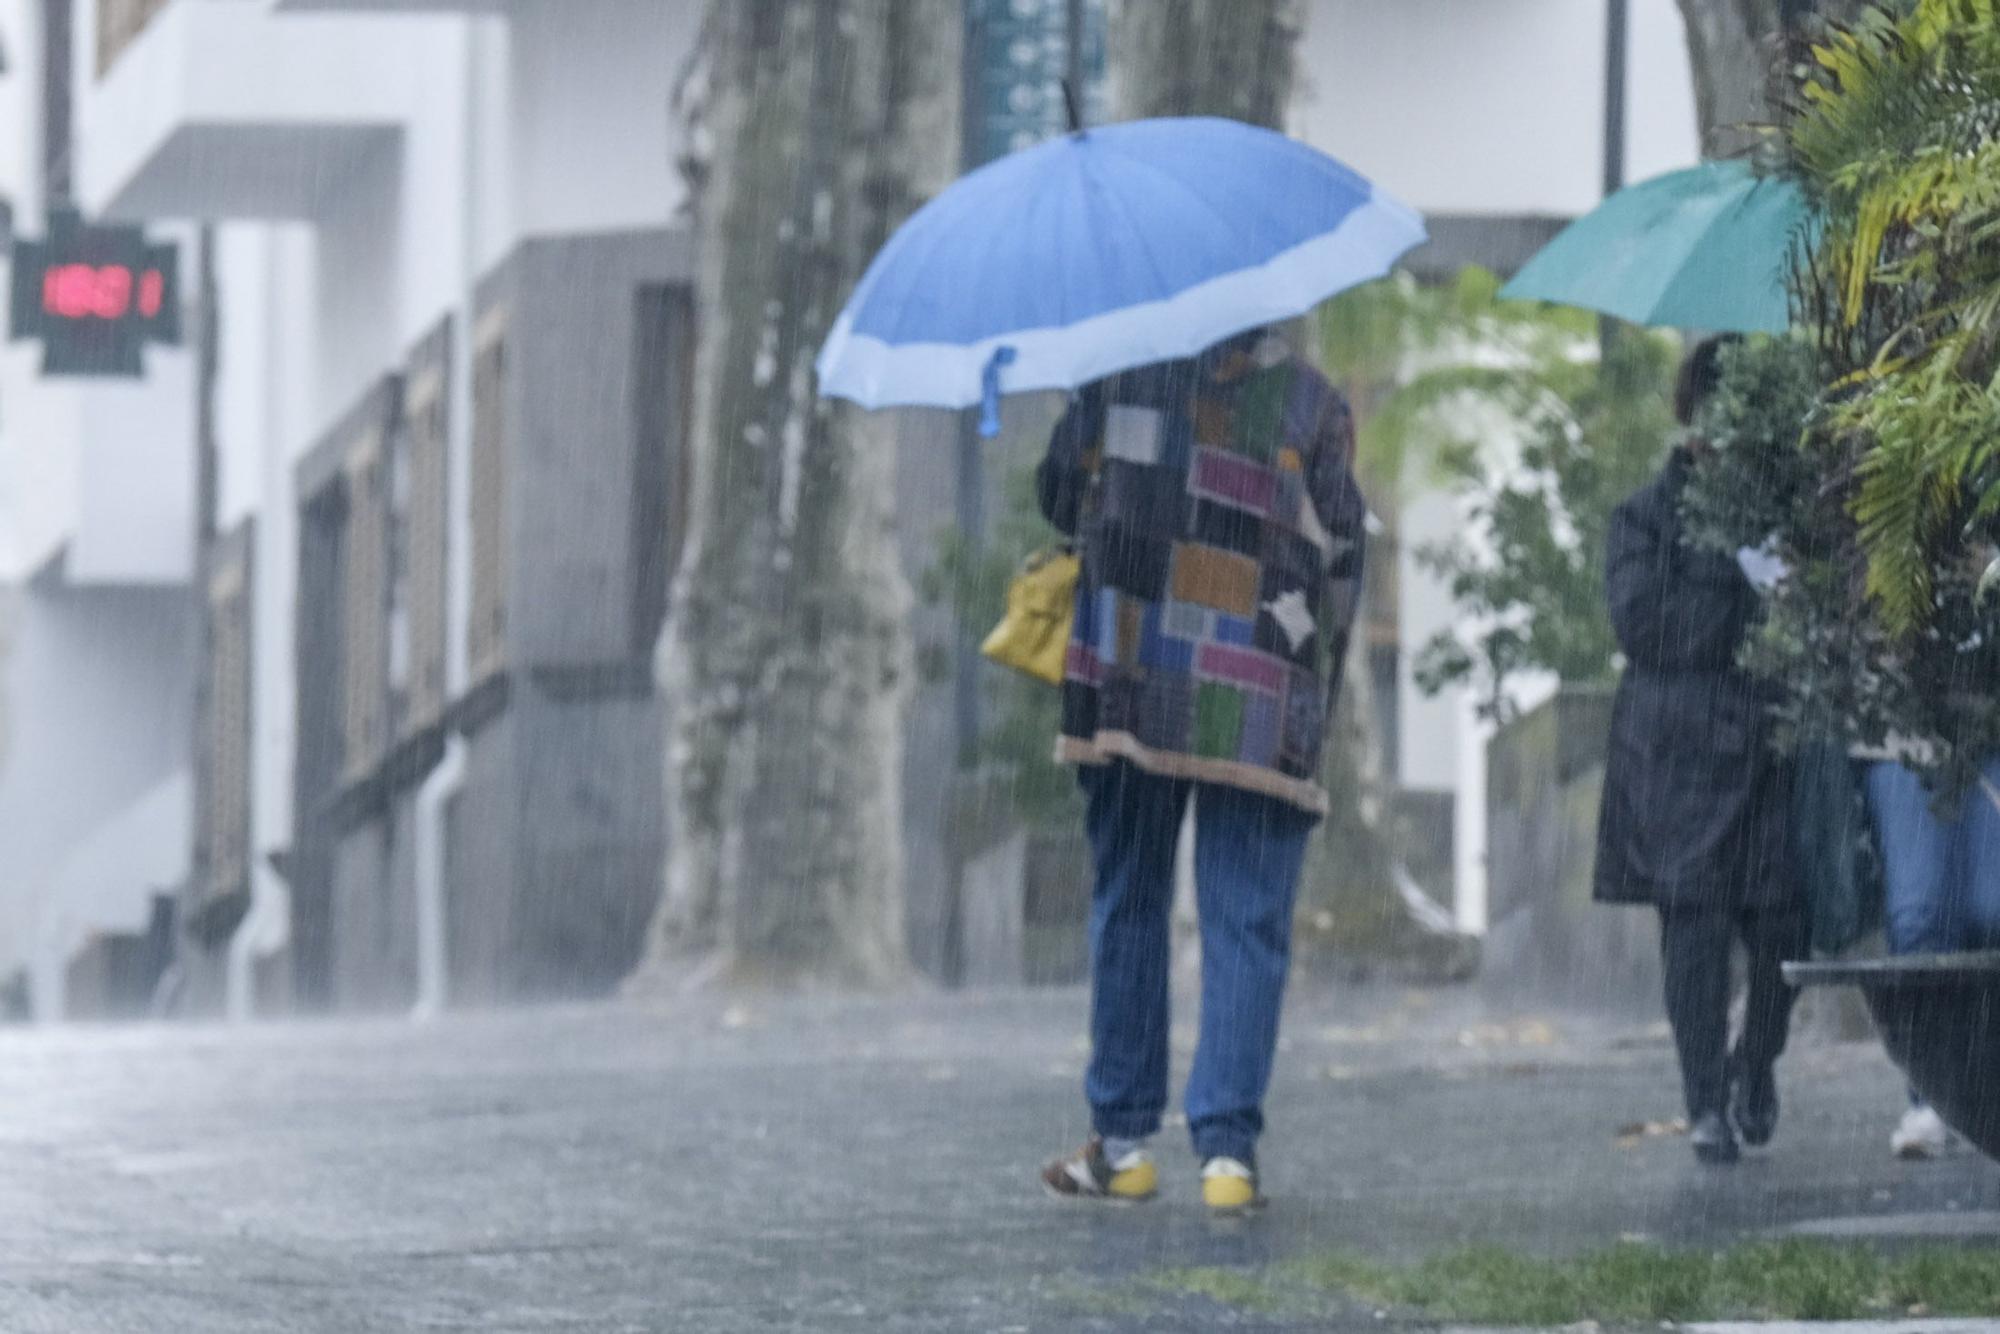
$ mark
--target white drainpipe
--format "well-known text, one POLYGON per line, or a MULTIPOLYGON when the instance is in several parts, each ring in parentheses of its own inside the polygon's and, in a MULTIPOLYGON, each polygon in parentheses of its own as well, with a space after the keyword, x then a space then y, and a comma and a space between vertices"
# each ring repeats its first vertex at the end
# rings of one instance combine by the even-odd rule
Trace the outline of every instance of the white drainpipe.
POLYGON ((415 822, 417 949, 417 997, 411 1017, 422 1020, 436 1017, 448 1001, 447 921, 445 875, 446 832, 445 815, 449 805, 463 787, 466 741, 455 733, 447 739, 442 760, 425 779, 417 794, 415 822))
MULTIPOLYGON (((468 631, 470 616, 470 491, 473 399, 471 383, 477 278, 477 232, 479 77, 483 47, 481 19, 467 16, 462 31, 462 118, 459 220, 459 289, 450 342, 447 481, 446 700, 456 704, 469 686, 468 631)), ((455 730, 446 737, 443 757, 418 790, 415 817, 417 965, 417 997, 411 1017, 422 1020, 436 1017, 448 1002, 446 847, 446 812, 464 785, 467 742, 455 730)))
MULTIPOLYGON (((289 781, 275 777, 290 768, 289 720, 294 706, 290 678, 292 619, 289 608, 295 584, 295 566, 290 557, 295 533, 292 485, 277 392, 265 396, 251 601, 253 709, 250 909, 229 942, 226 972, 225 1013, 232 1022, 255 1018, 255 964, 286 948, 291 934, 291 890, 268 860, 267 850, 290 841, 289 781), (263 664, 279 664, 267 674, 263 664)), ((259 253, 264 291, 276 291, 278 263, 275 244, 266 238, 259 253)), ((275 310, 268 305, 259 313, 268 346, 282 347, 275 310)), ((274 365, 265 366, 267 376, 275 380, 274 365)))

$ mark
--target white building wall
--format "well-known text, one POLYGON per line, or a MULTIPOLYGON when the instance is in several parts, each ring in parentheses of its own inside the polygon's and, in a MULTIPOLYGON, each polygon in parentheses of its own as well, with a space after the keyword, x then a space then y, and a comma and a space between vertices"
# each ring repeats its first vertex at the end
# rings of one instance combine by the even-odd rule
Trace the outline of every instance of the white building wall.
MULTIPOLYGON (((19 580, 68 544, 69 578, 78 582, 152 584, 185 580, 189 569, 193 493, 191 359, 185 350, 148 347, 144 380, 42 378, 40 343, 10 341, 0 347, 0 565, 0 580, 19 580)), ((0 78, 0 194, 13 204, 15 234, 38 239, 44 232, 45 208, 41 175, 41 6, 33 0, 0 0, 0 36, 7 41, 9 68, 0 78)), ((80 4, 74 36, 75 67, 80 80, 94 74, 94 5, 80 4)), ((11 292, 11 266, 0 255, 0 297, 11 292)), ((167 228, 157 234, 184 241, 187 230, 167 228)))
MULTIPOLYGON (((1350 164, 1420 210, 1439 213, 1572 215, 1588 210, 1600 198, 1606 5, 1600 0, 1314 0, 1300 45, 1301 80, 1290 129, 1350 164)), ((1632 180, 1689 163, 1699 155, 1685 42, 1674 0, 1632 0, 1628 62, 1627 170, 1632 180)))
MULTIPOLYGON (((307 287, 290 295, 315 316, 310 348, 312 390, 305 419, 307 423, 332 422, 372 379, 389 367, 402 338, 403 272, 423 267, 409 262, 410 241, 403 226, 403 163, 396 156, 373 157, 347 181, 325 214, 315 220, 314 268, 307 287)), ((309 446, 310 437, 290 442, 296 451, 309 446)))
POLYGON ((295 453, 309 446, 376 376, 400 364, 408 349, 460 303, 468 152, 474 274, 488 272, 524 238, 659 227, 674 220, 685 194, 676 166, 682 139, 669 103, 677 69, 698 33, 699 4, 635 4, 630 0, 566 0, 563 5, 520 5, 509 20, 481 17, 352 16, 272 17, 274 24, 310 22, 369 25, 427 73, 412 84, 398 153, 373 158, 338 190, 326 213, 314 220, 315 258, 306 292, 288 264, 275 279, 289 305, 303 300, 314 313, 310 405, 287 442, 295 453), (468 141, 467 107, 475 118, 468 141))
POLYGON ((191 358, 186 351, 154 347, 146 352, 148 371, 144 381, 43 379, 40 343, 18 343, 0 353, 0 518, 4 518, 4 538, 0 540, 0 581, 19 581, 67 546, 70 580, 98 584, 160 584, 186 581, 191 561, 194 474, 191 358))
MULTIPOLYGON (((43 933, 51 882, 65 861, 103 824, 185 769, 191 733, 192 659, 188 607, 181 589, 25 589, 9 654, 0 672, 8 700, 7 751, 0 778, 0 949, 0 975, 32 962, 43 933)), ((134 896, 175 888, 170 884, 133 883, 127 887, 134 896)), ((45 980, 37 984, 43 1014, 49 999, 45 980)), ((43 967, 43 980, 57 975, 43 967)))
POLYGON ((0 543, 5 581, 17 582, 56 552, 74 529, 78 509, 80 413, 74 390, 47 387, 39 379, 41 352, 39 344, 9 343, 0 352, 0 516, 5 526, 0 543))
MULTIPOLYGON (((59 936, 72 946, 94 929, 129 930, 152 892, 169 890, 186 854, 183 834, 167 827, 142 850, 117 839, 118 821, 183 780, 190 736, 191 656, 185 583, 191 559, 193 472, 192 360, 184 349, 148 348, 144 381, 43 379, 39 342, 0 344, 0 581, 14 586, 15 619, 0 676, 8 732, 0 772, 0 970, 32 965, 37 1005, 44 1014, 60 1003, 63 958, 39 948, 59 936), (65 870, 89 875, 96 893, 58 914, 51 899, 65 870), (128 874, 118 886, 95 883, 123 858, 128 874), (38 570, 48 575, 31 587, 20 587, 38 570)), ((37 239, 44 231, 41 162, 40 6, 32 0, 0 0, 0 29, 10 65, 0 80, 0 196, 12 202, 16 234, 37 239)), ((11 287, 11 265, 0 254, 0 306, 11 287)))
POLYGON ((40 84, 28 57, 40 42, 39 6, 31 0, 0 0, 0 41, 4 41, 9 68, 0 78, 0 129, 0 193, 13 203, 17 216, 39 216, 41 205, 38 169, 40 133, 40 84))
POLYGON ((231 224, 218 227, 217 247, 222 346, 218 362, 217 429, 220 442, 218 525, 225 532, 258 511, 263 501, 261 460, 273 394, 265 368, 271 336, 272 292, 266 279, 271 229, 263 224, 231 224))
MULTIPOLYGON (((72 527, 77 506, 77 408, 72 392, 43 392, 39 379, 40 345, 8 341, 0 344, 0 579, 15 583, 56 549, 72 527)), ((0 35, 8 44, 9 71, 0 78, 0 195, 11 201, 16 234, 39 235, 43 213, 40 160, 42 82, 32 55, 41 45, 40 8, 33 0, 0 0, 0 35)), ((11 294, 11 263, 0 253, 0 310, 11 294)))
POLYGON ((685 140, 669 102, 685 56, 694 46, 701 20, 701 4, 633 4, 628 0, 567 0, 562 5, 540 4, 517 7, 513 21, 513 132, 516 154, 515 209, 522 235, 554 235, 657 227, 676 217, 686 189, 675 168, 685 140))
POLYGON ((494 267, 525 237, 660 227, 672 221, 682 202, 678 133, 669 104, 675 73, 697 34, 699 5, 578 0, 517 8, 512 22, 490 17, 382 15, 270 16, 274 25, 310 24, 371 32, 393 69, 376 74, 404 87, 395 149, 368 156, 333 188, 320 215, 295 226, 241 221, 220 229, 224 322, 220 400, 224 522, 257 515, 255 731, 252 819, 260 884, 245 934, 250 952, 265 953, 284 944, 283 887, 271 876, 265 855, 290 842, 293 705, 292 635, 296 545, 292 466, 376 378, 401 366, 411 346, 459 307, 465 281, 494 267))
POLYGON ((78 400, 79 458, 78 505, 69 554, 68 578, 77 583, 139 585, 186 584, 192 572, 196 478, 193 356, 188 350, 154 347, 147 350, 144 380, 94 382, 75 391, 78 400))
MULTIPOLYGON (((40 553, 53 549, 74 508, 74 471, 67 446, 74 432, 65 423, 66 405, 34 392, 41 349, 31 344, 0 342, 0 581, 15 582, 40 553), (23 441, 60 437, 65 447, 24 448, 23 441)), ((42 210, 39 172, 40 82, 28 57, 40 42, 39 6, 31 0, 0 0, 0 40, 4 40, 10 69, 0 77, 0 196, 11 202, 15 230, 38 231, 42 210)), ((10 292, 11 266, 0 253, 0 311, 10 292)))
POLYGON ((1434 791, 1454 789, 1460 778, 1460 691, 1449 691, 1431 698, 1417 686, 1413 666, 1423 646, 1439 633, 1450 628, 1458 618, 1446 585, 1423 565, 1420 554, 1424 547, 1457 539, 1464 531, 1463 507, 1454 495, 1438 489, 1416 493, 1402 509, 1397 556, 1401 601, 1399 626, 1403 647, 1398 679, 1399 754, 1392 759, 1400 782, 1407 787, 1434 791))

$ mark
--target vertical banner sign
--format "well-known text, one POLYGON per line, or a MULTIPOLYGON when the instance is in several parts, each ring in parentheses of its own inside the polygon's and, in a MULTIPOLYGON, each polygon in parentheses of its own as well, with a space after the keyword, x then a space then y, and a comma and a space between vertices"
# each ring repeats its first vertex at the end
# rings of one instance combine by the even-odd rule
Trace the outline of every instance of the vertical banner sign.
MULTIPOLYGON (((1068 122, 1060 84, 1068 67, 1068 0, 971 0, 967 11, 971 38, 976 42, 974 103, 978 120, 974 138, 980 163, 1035 144, 1063 130, 1068 122)), ((1105 0, 1082 0, 1081 66, 1084 87, 1078 90, 1086 123, 1102 122, 1105 61, 1105 0)))
POLYGON ((147 242, 141 227, 88 225, 74 209, 56 209, 49 214, 46 238, 39 242, 16 239, 13 252, 13 279, 10 309, 10 338, 42 340, 44 376, 142 377, 142 350, 147 343, 178 344, 181 340, 177 247, 147 242))

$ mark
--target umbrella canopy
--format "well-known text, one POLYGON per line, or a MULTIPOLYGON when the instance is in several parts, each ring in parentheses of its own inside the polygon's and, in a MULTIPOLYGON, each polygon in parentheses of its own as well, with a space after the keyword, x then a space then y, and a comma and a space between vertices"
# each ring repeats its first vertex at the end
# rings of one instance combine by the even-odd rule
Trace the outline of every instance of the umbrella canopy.
POLYGON ((1558 234, 1501 290, 1504 297, 1545 300, 1595 310, 1635 323, 1723 332, 1781 332, 1789 326, 1788 259, 1793 239, 1809 222, 1810 212, 1799 190, 1789 182, 1756 176, 1746 163, 1718 160, 1659 176, 1621 190, 1558 234))
POLYGON ((1004 392, 1072 388, 1117 370, 1193 354, 1230 334, 1295 315, 1340 290, 1384 274, 1400 255, 1426 238, 1421 218, 1339 162, 1278 133, 1223 119, 1177 118, 1133 122, 1074 132, 999 160, 963 178, 909 218, 873 261, 837 320, 818 358, 820 392, 872 407, 894 405, 970 406, 1004 392))

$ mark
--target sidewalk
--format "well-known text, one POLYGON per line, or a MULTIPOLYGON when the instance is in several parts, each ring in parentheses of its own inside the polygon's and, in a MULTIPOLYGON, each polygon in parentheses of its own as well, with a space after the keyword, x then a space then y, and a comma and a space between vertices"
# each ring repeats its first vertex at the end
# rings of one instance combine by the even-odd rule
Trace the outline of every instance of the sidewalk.
MULTIPOLYGON (((1264 1158, 1273 1207, 1245 1225, 1215 1225, 1200 1214, 1191 1162, 1168 1144, 1166 1198, 1144 1208, 1108 1209, 1047 1200, 1032 1179, 1044 1156, 1081 1140, 1082 993, 724 1000, 464 1016, 421 1027, 393 1022, 0 1033, 0 1330, 125 1334, 410 1330, 1170 1330, 1279 1328, 1192 1293, 1144 1306, 1131 1296, 1157 1274, 1193 1267, 1243 1268, 1333 1250, 1398 1261, 1473 1242, 1558 1254, 1628 1237, 1707 1243, 1782 1231, 1912 1237, 2000 1235, 2000 1169, 1972 1157, 1914 1166, 1890 1160, 1884 1139, 1902 1098, 1897 1077, 1871 1043, 1798 1050, 1784 1067, 1785 1121, 1775 1147, 1731 1172, 1699 1169, 1680 1140, 1657 1131, 1679 1111, 1664 1032, 1483 1012, 1472 993, 1317 992, 1294 1005, 1264 1158)), ((1353 1328, 1379 1328, 1372 1311, 1355 1310, 1353 1328)))

